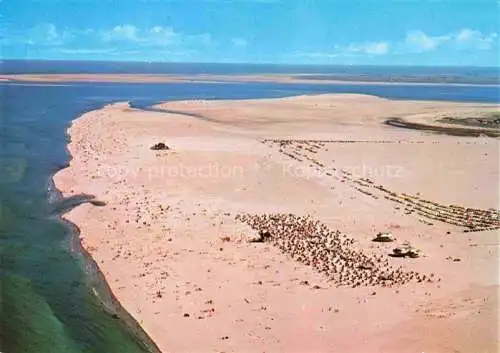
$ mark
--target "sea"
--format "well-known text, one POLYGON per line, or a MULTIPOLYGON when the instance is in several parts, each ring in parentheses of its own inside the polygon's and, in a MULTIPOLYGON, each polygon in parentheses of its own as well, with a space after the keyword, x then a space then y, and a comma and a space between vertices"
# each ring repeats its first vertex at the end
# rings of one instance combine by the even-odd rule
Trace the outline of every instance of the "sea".
MULTIPOLYGON (((368 84, 344 83, 332 84, 224 83, 112 83, 67 82, 61 83, 39 82, 0 82, 0 340, 0 353, 60 353, 98 353, 157 352, 157 347, 128 313, 115 300, 96 264, 80 245, 76 226, 62 220, 61 214, 85 199, 63 199, 52 183, 52 176, 59 170, 67 166, 71 158, 66 149, 68 138, 66 131, 72 120, 84 113, 114 102, 129 101, 136 108, 146 108, 160 101, 192 99, 246 99, 282 97, 305 94, 340 93, 370 94, 393 99, 431 100, 500 103, 499 68, 485 68, 334 66, 296 66, 274 65, 162 63, 39 61, 0 61, 0 74, 86 73, 197 74, 239 74, 282 73, 318 79, 338 79, 373 82, 368 84), (397 85, 380 84, 375 81, 399 82, 397 85)), ((165 331, 175 323, 165 322, 165 331)))

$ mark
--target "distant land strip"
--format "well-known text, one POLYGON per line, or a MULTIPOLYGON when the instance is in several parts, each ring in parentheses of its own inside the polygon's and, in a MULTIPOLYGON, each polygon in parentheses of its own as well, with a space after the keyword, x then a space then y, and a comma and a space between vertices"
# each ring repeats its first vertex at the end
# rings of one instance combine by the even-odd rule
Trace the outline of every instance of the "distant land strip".
POLYGON ((470 136, 472 137, 485 136, 497 138, 500 137, 500 130, 491 128, 486 128, 476 129, 468 127, 440 126, 438 125, 426 124, 404 120, 404 119, 395 117, 393 118, 387 119, 384 123, 391 126, 403 128, 427 131, 446 134, 454 136, 470 136))
POLYGON ((94 82, 137 83, 230 83, 249 82, 303 84, 323 84, 378 85, 382 84, 393 85, 443 85, 466 86, 499 86, 500 83, 497 78, 477 78, 438 76, 387 76, 383 75, 371 76, 356 76, 330 74, 324 75, 298 74, 268 74, 234 75, 201 74, 193 75, 157 74, 134 74, 125 73, 121 74, 8 74, 0 75, 0 81, 7 82, 94 82))

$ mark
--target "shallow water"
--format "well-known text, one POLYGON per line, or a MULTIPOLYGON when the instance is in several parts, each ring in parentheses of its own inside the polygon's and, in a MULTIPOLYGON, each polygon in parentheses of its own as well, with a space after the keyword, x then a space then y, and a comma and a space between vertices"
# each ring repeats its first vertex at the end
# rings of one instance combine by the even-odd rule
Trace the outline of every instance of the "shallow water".
POLYGON ((85 257, 74 237, 75 229, 59 219, 59 213, 79 203, 78 199, 61 201, 57 192, 51 186, 51 175, 68 164, 69 157, 65 149, 67 138, 65 131, 71 120, 85 112, 116 101, 131 101, 134 107, 146 107, 158 101, 197 98, 217 99, 278 97, 301 94, 346 92, 375 94, 390 98, 499 102, 498 87, 482 87, 341 85, 225 84, 88 84, 40 85, 5 83, 0 84, 2 105, 0 120, 0 210, 1 310, 0 350, 7 353, 30 352, 141 352, 154 351, 155 347, 147 339, 118 308, 113 307, 113 301, 92 262, 85 257), (94 293, 94 289, 101 293, 99 299, 94 293))

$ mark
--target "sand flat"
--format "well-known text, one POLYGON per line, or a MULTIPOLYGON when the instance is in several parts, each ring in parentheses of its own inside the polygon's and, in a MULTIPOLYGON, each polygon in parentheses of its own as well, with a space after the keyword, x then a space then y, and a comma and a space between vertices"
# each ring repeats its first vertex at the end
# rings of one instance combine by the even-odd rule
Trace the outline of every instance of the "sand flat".
POLYGON ((498 219, 477 219, 461 209, 452 215, 450 205, 474 208, 485 216, 498 209, 498 181, 499 139, 487 137, 461 137, 397 128, 382 123, 390 117, 432 116, 451 111, 498 109, 498 106, 463 103, 394 101, 363 95, 319 95, 267 100, 169 102, 156 107, 170 112, 132 110, 126 103, 112 105, 79 117, 70 128, 72 163, 54 177, 57 186, 65 196, 88 193, 107 203, 103 208, 85 204, 65 215, 81 229, 82 243, 98 263, 116 296, 164 352, 470 352, 496 352, 498 347, 498 219), (370 285, 368 280, 356 287, 344 286, 270 243, 248 243, 248 236, 255 233, 246 223, 236 220, 235 215, 272 213, 308 215, 353 240, 349 247, 357 252, 384 258, 390 268, 427 275, 427 281, 388 285, 370 285), (422 256, 414 259, 387 257, 393 248, 406 241, 421 250, 422 256), (396 237, 395 243, 372 243, 375 233, 389 231, 396 237), (171 148, 166 151, 151 151, 150 146, 162 141, 171 148), (432 219, 444 215, 448 220, 432 219))
POLYGON ((69 74, 6 74, 0 75, 0 81, 31 82, 104 82, 127 83, 218 83, 240 83, 244 82, 265 83, 300 84, 331 85, 331 84, 354 85, 395 85, 416 86, 421 85, 428 86, 441 85, 445 84, 448 86, 498 86, 498 83, 466 83, 420 82, 390 81, 386 80, 374 81, 364 81, 361 79, 354 79, 351 77, 319 78, 309 77, 305 74, 194 74, 190 75, 168 74, 128 74, 124 73, 106 74, 99 73, 95 74, 84 73, 78 74, 73 73, 69 74))

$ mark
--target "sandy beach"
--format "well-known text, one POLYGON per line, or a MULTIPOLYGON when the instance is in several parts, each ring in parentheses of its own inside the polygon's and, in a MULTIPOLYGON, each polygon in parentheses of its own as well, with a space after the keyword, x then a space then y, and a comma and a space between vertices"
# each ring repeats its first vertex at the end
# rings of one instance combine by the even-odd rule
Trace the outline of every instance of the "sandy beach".
POLYGON ((102 205, 82 204, 64 216, 80 228, 82 244, 95 259, 117 298, 164 352, 498 352, 499 232, 499 139, 484 135, 499 129, 467 127, 472 130, 485 130, 477 136, 455 136, 386 125, 387 119, 398 118, 430 126, 457 127, 437 120, 445 116, 458 116, 480 111, 499 111, 499 105, 416 101, 393 101, 372 96, 345 94, 234 101, 173 101, 156 106, 156 112, 133 109, 125 101, 87 113, 75 120, 69 129, 71 164, 53 177, 56 185, 65 197, 81 194, 94 194, 102 205), (394 248, 411 249, 414 256, 392 256, 394 248), (390 242, 373 242, 377 233, 390 233, 390 242), (169 148, 150 149, 161 142, 169 148))

